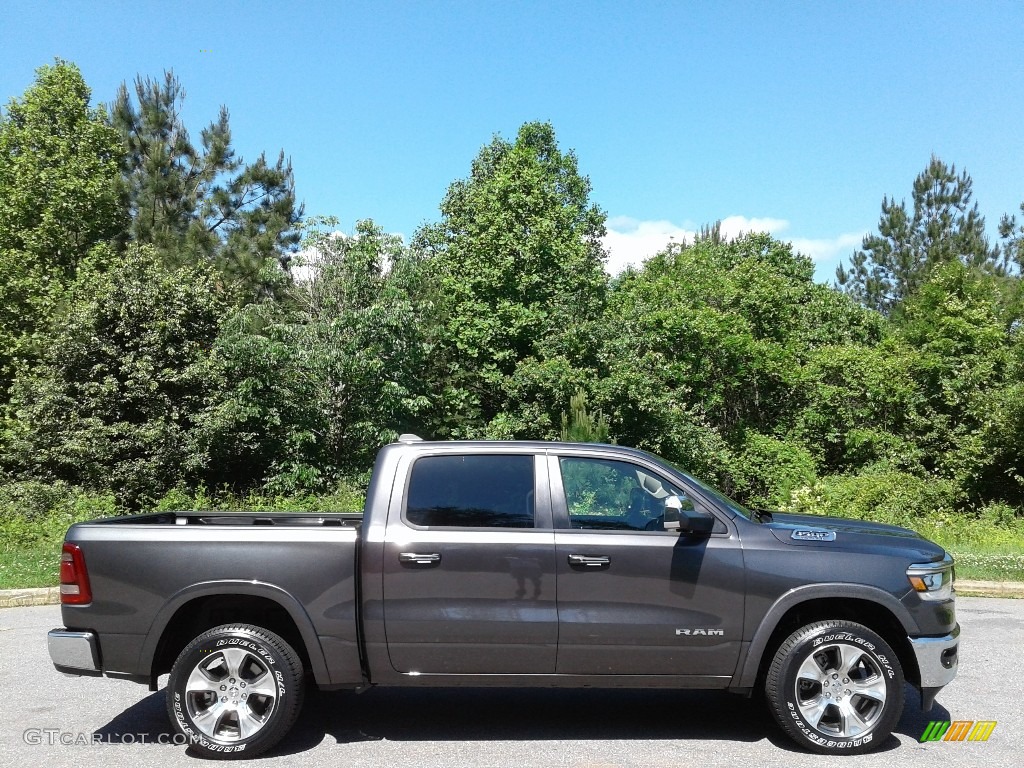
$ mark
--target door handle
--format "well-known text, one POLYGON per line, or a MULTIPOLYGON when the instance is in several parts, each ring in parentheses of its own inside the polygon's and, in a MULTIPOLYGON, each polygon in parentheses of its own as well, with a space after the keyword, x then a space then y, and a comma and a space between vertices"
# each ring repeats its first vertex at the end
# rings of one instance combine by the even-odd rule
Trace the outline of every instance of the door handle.
POLYGON ((439 563, 442 556, 438 553, 427 553, 401 552, 399 555, 399 562, 404 563, 423 565, 427 565, 439 563))
POLYGON ((570 554, 568 557, 568 562, 570 566, 581 566, 591 568, 602 568, 610 565, 610 558, 606 556, 593 556, 578 554, 570 554))

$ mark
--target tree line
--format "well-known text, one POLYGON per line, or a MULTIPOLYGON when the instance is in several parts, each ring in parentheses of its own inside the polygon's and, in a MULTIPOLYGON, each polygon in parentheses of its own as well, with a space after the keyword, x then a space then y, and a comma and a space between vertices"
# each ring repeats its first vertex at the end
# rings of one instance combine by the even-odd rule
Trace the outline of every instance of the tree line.
POLYGON ((337 233, 337 219, 304 216, 285 153, 248 162, 235 154, 226 108, 193 138, 182 122, 183 86, 172 73, 122 86, 109 106, 92 107, 90 91, 75 65, 59 60, 38 70, 35 83, 0 115, 0 483, 60 483, 114 494, 123 509, 143 509, 174 488, 321 494, 365 480, 378 447, 403 431, 433 438, 602 438, 654 451, 753 505, 827 511, 845 504, 890 507, 905 515, 938 511, 1013 517, 1024 503, 1024 343, 1021 280, 1023 226, 1011 215, 1001 218, 998 243, 990 243, 967 174, 933 156, 913 184, 910 204, 885 198, 879 225, 828 286, 814 282, 812 261, 765 233, 726 239, 713 224, 688 243, 671 243, 638 267, 609 278, 602 246, 606 218, 574 153, 560 148, 550 123, 524 123, 513 140, 494 136, 446 191, 437 217, 405 243, 365 218, 348 237, 337 233))

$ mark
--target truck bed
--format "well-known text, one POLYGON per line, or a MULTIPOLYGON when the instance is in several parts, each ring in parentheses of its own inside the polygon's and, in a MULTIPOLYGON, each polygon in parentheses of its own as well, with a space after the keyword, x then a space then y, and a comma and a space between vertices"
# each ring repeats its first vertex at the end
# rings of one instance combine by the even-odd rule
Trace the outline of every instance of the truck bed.
POLYGON ((309 661, 320 685, 350 684, 362 680, 357 638, 357 566, 362 513, 334 513, 330 514, 184 511, 109 518, 72 526, 65 541, 81 545, 86 552, 90 578, 96 599, 88 608, 64 604, 62 611, 66 628, 94 630, 102 640, 101 654, 103 670, 115 670, 128 677, 148 677, 154 665, 165 666, 156 643, 166 626, 188 617, 227 612, 230 607, 247 606, 259 620, 260 605, 274 603, 286 610, 302 633, 305 646, 323 650, 309 661))

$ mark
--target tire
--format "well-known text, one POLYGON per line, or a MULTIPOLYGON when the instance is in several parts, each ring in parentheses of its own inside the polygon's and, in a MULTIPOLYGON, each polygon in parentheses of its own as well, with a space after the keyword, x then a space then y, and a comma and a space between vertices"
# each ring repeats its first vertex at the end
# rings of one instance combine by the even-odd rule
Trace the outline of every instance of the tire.
POLYGON ((904 676, 896 655, 884 640, 868 628, 854 622, 832 620, 813 623, 798 629, 779 646, 767 674, 765 692, 769 707, 783 730, 798 744, 814 752, 833 755, 863 753, 880 747, 890 735, 902 712, 904 700, 904 676))
POLYGON ((199 635, 180 653, 171 670, 167 691, 167 709, 172 723, 186 739, 192 751, 200 756, 218 759, 249 758, 268 750, 280 741, 290 729, 300 711, 304 692, 302 664, 296 652, 276 634, 252 625, 221 625, 199 635))

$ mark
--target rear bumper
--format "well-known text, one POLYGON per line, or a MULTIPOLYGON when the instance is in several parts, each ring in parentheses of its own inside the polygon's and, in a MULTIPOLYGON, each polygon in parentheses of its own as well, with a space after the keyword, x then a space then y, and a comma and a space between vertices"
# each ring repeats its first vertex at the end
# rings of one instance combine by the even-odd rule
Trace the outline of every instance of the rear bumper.
POLYGON ((69 674, 86 675, 101 675, 100 654, 98 639, 95 633, 90 631, 70 631, 60 628, 52 630, 48 633, 48 648, 51 660, 58 670, 69 674))
POLYGON ((958 648, 960 628, 958 623, 950 634, 942 637, 909 638, 916 657, 920 675, 920 688, 925 689, 937 689, 946 685, 955 678, 958 668, 958 648))

